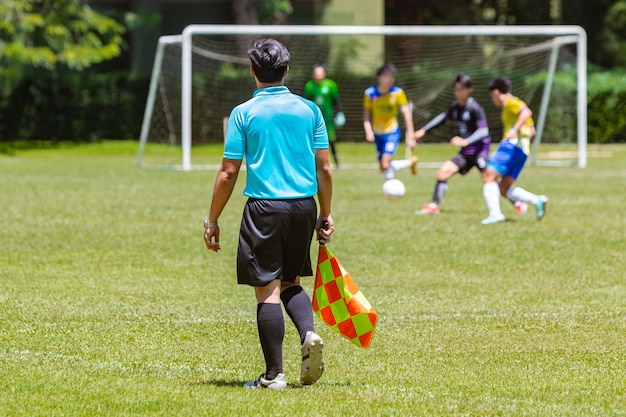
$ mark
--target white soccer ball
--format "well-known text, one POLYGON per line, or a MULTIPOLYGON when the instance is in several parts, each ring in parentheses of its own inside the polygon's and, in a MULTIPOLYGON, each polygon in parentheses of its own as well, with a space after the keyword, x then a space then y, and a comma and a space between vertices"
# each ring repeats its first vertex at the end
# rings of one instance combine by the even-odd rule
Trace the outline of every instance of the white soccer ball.
POLYGON ((397 179, 391 179, 384 182, 382 189, 384 197, 390 199, 398 199, 404 196, 406 191, 405 184, 404 186, 403 182, 397 179))
POLYGON ((515 204, 515 211, 519 214, 526 214, 528 211, 528 204, 524 202, 518 201, 516 201, 515 204))

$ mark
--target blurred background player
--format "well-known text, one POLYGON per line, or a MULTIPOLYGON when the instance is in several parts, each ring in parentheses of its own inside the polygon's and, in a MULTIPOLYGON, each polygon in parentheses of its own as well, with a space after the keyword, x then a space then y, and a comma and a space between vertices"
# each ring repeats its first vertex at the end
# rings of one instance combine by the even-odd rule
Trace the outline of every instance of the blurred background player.
POLYGON ((509 79, 503 75, 493 79, 487 86, 494 105, 502 109, 501 118, 503 126, 503 137, 496 151, 490 157, 487 168, 483 174, 483 194, 490 215, 482 220, 482 224, 489 224, 501 222, 505 219, 500 207, 500 195, 514 201, 521 201, 535 206, 537 219, 541 220, 545 214, 545 207, 548 200, 547 196, 534 194, 520 187, 512 186, 520 174, 525 164, 529 151, 529 144, 535 134, 534 122, 532 118, 532 112, 528 107, 525 102, 512 94, 512 85, 509 79))
POLYGON ((473 91, 473 85, 471 77, 463 73, 458 73, 452 84, 455 100, 447 110, 441 113, 430 121, 422 128, 415 132, 415 139, 419 140, 430 130, 442 124, 446 119, 455 123, 458 134, 450 139, 449 143, 453 146, 461 148, 458 153, 440 167, 436 174, 436 181, 431 202, 423 205, 422 210, 417 210, 414 214, 439 214, 441 202, 448 191, 447 180, 457 173, 464 175, 475 166, 483 173, 487 166, 491 140, 486 115, 483 108, 471 95, 473 91))
POLYGON ((379 166, 385 181, 394 177, 395 172, 410 167, 414 176, 417 172, 417 157, 403 160, 393 160, 401 137, 401 131, 398 121, 398 112, 403 114, 405 125, 405 143, 408 148, 413 149, 415 145, 414 127, 412 116, 412 108, 407 99, 405 92, 399 87, 394 85, 395 81, 396 67, 391 64, 385 64, 377 70, 377 84, 369 87, 365 90, 363 105, 364 109, 363 124, 367 141, 375 143, 379 162, 379 166))
POLYGON ((336 167, 340 167, 335 141, 336 139, 336 132, 335 127, 340 128, 345 124, 345 116, 342 111, 337 84, 326 76, 325 66, 317 64, 312 68, 312 79, 305 84, 304 93, 304 97, 316 103, 320 109, 326 124, 328 134, 329 144, 336 167))

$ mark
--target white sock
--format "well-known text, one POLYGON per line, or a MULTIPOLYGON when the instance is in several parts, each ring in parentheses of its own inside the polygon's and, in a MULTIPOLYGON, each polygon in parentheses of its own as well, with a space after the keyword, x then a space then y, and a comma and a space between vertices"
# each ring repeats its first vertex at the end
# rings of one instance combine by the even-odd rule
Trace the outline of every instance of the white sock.
POLYGON ((539 197, 536 195, 520 187, 511 187, 507 193, 507 198, 514 201, 521 201, 533 205, 537 205, 539 202, 539 197))
POLYGON ((487 208, 488 208, 490 218, 491 217, 496 217, 503 216, 500 206, 500 190, 499 186, 497 182, 488 182, 483 185, 483 194, 487 208))
POLYGON ((403 160, 392 160, 390 163, 391 168, 395 171, 399 171, 400 170, 409 168, 411 165, 411 160, 409 159, 405 159, 403 160))
POLYGON ((395 174, 394 168, 390 167, 383 173, 383 177, 384 181, 390 180, 390 179, 394 178, 395 174))

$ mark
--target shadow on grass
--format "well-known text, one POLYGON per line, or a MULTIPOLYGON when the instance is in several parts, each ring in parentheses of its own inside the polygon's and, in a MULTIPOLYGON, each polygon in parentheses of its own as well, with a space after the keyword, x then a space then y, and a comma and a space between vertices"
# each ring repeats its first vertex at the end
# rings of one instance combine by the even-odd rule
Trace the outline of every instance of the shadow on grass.
POLYGON ((216 380, 206 380, 202 381, 194 382, 187 384, 191 386, 195 386, 212 385, 218 387, 242 387, 247 381, 236 381, 216 380))
MULTIPOLYGON (((192 386, 198 386, 211 385, 217 387, 227 387, 244 388, 245 383, 250 382, 249 380, 234 381, 218 380, 206 380, 202 381, 192 382, 187 385, 192 386)), ((358 384, 348 381, 344 382, 336 381, 324 381, 314 385, 333 386, 357 386, 358 384)), ((313 386, 305 386, 295 383, 288 383, 288 389, 308 389, 313 386)))
POLYGON ((31 150, 58 149, 66 149, 80 146, 89 143, 95 143, 98 141, 62 141, 40 140, 17 140, 15 141, 0 142, 0 154, 11 156, 15 155, 18 151, 31 150))

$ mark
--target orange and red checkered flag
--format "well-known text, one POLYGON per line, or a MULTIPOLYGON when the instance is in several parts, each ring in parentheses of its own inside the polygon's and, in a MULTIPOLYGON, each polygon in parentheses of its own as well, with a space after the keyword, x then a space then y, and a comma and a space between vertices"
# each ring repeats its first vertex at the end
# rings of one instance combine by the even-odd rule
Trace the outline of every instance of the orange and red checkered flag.
POLYGON ((361 347, 366 348, 370 345, 374 332, 378 316, 349 274, 341 265, 331 251, 323 245, 320 244, 312 302, 313 311, 329 326, 354 343, 361 347))

